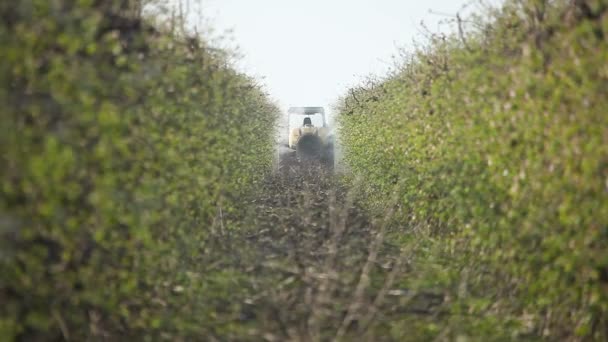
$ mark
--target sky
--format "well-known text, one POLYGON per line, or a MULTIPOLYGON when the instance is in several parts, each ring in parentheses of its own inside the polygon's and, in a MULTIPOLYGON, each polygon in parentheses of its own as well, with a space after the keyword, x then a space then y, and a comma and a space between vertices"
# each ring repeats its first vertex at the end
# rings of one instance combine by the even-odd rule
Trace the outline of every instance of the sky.
POLYGON ((270 95, 286 111, 289 106, 325 106, 331 115, 331 107, 348 88, 362 81, 369 75, 384 75, 393 64, 392 56, 398 54, 400 48, 411 49, 413 40, 423 41, 421 21, 432 31, 447 31, 456 29, 440 22, 449 19, 448 15, 455 16, 471 0, 305 0, 203 0, 200 5, 189 4, 189 8, 200 6, 197 10, 214 29, 216 37, 226 32, 230 40, 223 43, 237 49, 243 56, 236 65, 262 82, 270 95))

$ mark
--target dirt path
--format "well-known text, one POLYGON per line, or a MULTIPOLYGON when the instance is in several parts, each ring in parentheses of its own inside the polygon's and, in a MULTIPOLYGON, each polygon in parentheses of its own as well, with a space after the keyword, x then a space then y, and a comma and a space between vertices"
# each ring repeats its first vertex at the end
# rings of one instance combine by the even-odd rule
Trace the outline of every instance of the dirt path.
POLYGON ((410 255, 385 242, 384 236, 386 229, 383 220, 372 221, 358 205, 355 192, 348 190, 324 170, 310 169, 296 172, 292 169, 270 177, 263 185, 264 191, 249 199, 248 224, 235 235, 226 251, 233 255, 237 267, 243 272, 247 290, 240 298, 243 302, 237 321, 244 335, 234 338, 258 340, 262 338, 269 341, 368 340, 393 340, 388 333, 391 324, 409 314, 419 317, 432 317, 440 312, 439 307, 444 297, 431 293, 417 293, 399 288, 399 282, 407 273, 410 255))

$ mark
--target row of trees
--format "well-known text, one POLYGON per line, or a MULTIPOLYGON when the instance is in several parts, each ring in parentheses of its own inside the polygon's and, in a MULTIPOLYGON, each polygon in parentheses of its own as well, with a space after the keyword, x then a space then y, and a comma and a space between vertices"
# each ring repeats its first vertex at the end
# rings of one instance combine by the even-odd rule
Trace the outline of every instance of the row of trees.
POLYGON ((421 331, 433 336, 474 336, 482 340, 545 338, 552 340, 606 340, 608 322, 608 191, 606 184, 608 173, 608 72, 608 4, 604 1, 509 0, 499 9, 480 13, 470 18, 454 18, 461 30, 453 36, 432 35, 427 46, 405 56, 403 64, 389 78, 356 87, 342 100, 340 108, 341 135, 345 148, 345 158, 353 171, 366 179, 369 204, 378 210, 396 204, 399 215, 395 218, 394 241, 416 247, 415 270, 403 282, 403 288, 440 288, 450 300, 451 310, 438 326, 434 320, 412 328, 393 323, 396 331, 421 331))
POLYGON ((214 291, 229 291, 213 285, 215 277, 209 275, 207 259, 214 235, 222 229, 239 196, 251 190, 251 184, 263 177, 272 167, 273 129, 278 110, 254 80, 230 67, 231 53, 213 48, 202 38, 152 26, 140 16, 142 1, 64 1, 28 0, 0 4, 0 130, 0 195, 0 336, 6 340, 106 339, 183 338, 208 335, 219 302, 214 301, 214 291))

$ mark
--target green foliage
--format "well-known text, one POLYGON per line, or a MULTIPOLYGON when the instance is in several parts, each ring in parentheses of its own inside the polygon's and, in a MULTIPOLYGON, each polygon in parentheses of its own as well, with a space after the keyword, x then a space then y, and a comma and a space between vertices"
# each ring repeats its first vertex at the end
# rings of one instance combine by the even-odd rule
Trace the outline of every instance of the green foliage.
POLYGON ((425 241, 417 259, 422 267, 417 273, 422 283, 447 276, 450 280, 444 289, 454 301, 453 315, 445 319, 446 327, 440 336, 476 336, 485 339, 515 338, 582 339, 605 340, 608 321, 608 77, 608 4, 604 1, 582 1, 574 3, 523 0, 508 1, 485 21, 476 21, 478 31, 461 36, 433 35, 427 49, 416 51, 400 69, 387 79, 354 89, 341 101, 339 117, 346 161, 355 173, 363 174, 368 183, 366 190, 374 207, 386 207, 391 193, 398 192, 400 219, 403 234, 419 234, 425 241))
POLYGON ((272 166, 274 121, 279 112, 253 80, 229 67, 229 54, 207 46, 200 38, 179 36, 158 30, 137 19, 123 17, 115 10, 121 2, 31 0, 0 4, 0 104, 1 200, 0 205, 0 335, 5 339, 69 338, 75 340, 127 337, 169 338, 197 336, 211 330, 208 318, 216 304, 204 298, 207 290, 235 290, 238 279, 227 270, 209 275, 209 280, 201 281, 207 269, 204 258, 218 211, 231 212, 237 197, 249 190, 272 166))

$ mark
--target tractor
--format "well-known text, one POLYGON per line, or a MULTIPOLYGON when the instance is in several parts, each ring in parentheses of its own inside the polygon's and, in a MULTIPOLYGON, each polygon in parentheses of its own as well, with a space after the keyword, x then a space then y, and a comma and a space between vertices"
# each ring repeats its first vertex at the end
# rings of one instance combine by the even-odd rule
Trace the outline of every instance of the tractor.
POLYGON ((294 162, 302 166, 317 164, 333 170, 334 164, 334 144, 333 137, 327 124, 324 107, 291 107, 288 111, 288 151, 283 153, 281 157, 282 162, 287 161, 294 162))

